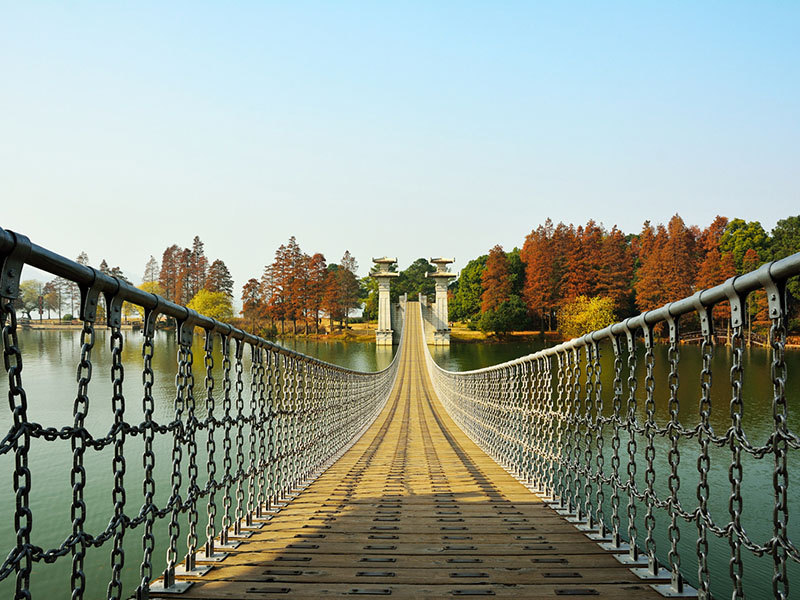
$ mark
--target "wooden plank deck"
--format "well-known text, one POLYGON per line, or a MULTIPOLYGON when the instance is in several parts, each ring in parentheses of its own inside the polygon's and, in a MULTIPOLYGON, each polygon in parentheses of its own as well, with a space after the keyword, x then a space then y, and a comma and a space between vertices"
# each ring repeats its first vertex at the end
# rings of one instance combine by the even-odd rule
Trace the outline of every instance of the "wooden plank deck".
MULTIPOLYGON (((358 595, 417 599, 481 595, 524 598, 553 598, 559 595, 633 599, 662 597, 513 478, 462 433, 438 403, 426 370, 419 312, 412 303, 407 311, 406 334, 396 386, 383 412, 362 438, 339 460, 225 560, 200 579, 179 598, 311 598, 358 595)), ((156 598, 177 598, 173 594, 152 594, 156 598)))

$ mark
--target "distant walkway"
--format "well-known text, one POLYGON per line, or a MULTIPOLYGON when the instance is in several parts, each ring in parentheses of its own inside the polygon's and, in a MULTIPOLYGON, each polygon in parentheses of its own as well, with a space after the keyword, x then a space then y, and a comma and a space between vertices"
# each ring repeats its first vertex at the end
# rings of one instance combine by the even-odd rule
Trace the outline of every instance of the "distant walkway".
POLYGON ((349 595, 390 595, 397 598, 435 598, 455 596, 488 596, 530 598, 585 596, 631 600, 662 597, 521 485, 467 438, 450 419, 434 394, 426 368, 418 306, 410 303, 406 316, 406 330, 397 382, 388 403, 374 424, 344 456, 228 557, 181 595, 152 593, 153 598, 312 598, 349 595))

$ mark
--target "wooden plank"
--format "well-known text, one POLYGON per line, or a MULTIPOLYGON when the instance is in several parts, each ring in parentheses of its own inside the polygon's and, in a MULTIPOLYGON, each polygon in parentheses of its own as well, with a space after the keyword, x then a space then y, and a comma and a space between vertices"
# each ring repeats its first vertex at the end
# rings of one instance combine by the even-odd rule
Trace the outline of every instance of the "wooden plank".
POLYGON ((390 583, 370 584, 303 584, 235 582, 211 582, 198 582, 179 597, 187 599, 236 599, 287 598, 368 597, 389 596, 395 599, 410 600, 443 598, 467 596, 476 597, 485 595, 504 598, 524 598, 528 600, 552 600, 556 598, 585 598, 639 600, 662 598, 644 583, 620 584, 608 584, 510 585, 500 586, 475 583, 448 584, 439 586, 423 583, 416 585, 399 585, 390 583))
POLYGON ((423 581, 429 584, 493 584, 513 585, 528 584, 545 584, 636 583, 639 579, 628 569, 566 568, 535 568, 529 561, 527 566, 512 568, 489 568, 481 564, 458 565, 446 564, 439 568, 405 568, 390 562, 364 562, 358 561, 349 567, 309 567, 305 565, 245 565, 215 569, 204 577, 202 581, 271 582, 294 583, 349 583, 355 585, 366 583, 417 584, 423 581))

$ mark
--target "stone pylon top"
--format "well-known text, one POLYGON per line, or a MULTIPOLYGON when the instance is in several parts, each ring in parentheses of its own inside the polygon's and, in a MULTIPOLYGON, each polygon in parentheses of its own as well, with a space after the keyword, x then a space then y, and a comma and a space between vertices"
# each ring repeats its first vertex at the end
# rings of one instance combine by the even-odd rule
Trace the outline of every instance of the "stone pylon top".
POLYGON ((447 270, 447 265, 456 261, 454 258, 445 258, 439 257, 437 258, 431 258, 429 262, 436 265, 437 270, 433 273, 426 273, 426 276, 435 277, 456 277, 456 273, 452 273, 447 270))
POLYGON ((397 262, 397 257, 382 257, 380 258, 373 258, 372 261, 377 264, 379 268, 378 272, 369 274, 373 277, 395 277, 399 276, 399 273, 389 271, 391 266, 397 262))

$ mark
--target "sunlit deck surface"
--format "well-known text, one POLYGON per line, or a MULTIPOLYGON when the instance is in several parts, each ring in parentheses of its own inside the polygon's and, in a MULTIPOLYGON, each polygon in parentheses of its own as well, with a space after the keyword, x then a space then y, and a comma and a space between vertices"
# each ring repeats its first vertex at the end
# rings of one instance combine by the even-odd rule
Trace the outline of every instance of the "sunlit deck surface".
POLYGON ((492 460, 459 430, 437 400, 426 370, 419 313, 409 305, 398 379, 385 409, 361 439, 333 465, 252 536, 181 595, 153 594, 156 598, 311 598, 352 595, 422 598, 492 595, 500 597, 545 598, 580 596, 633 599, 662 598, 628 569, 540 500, 492 460))

